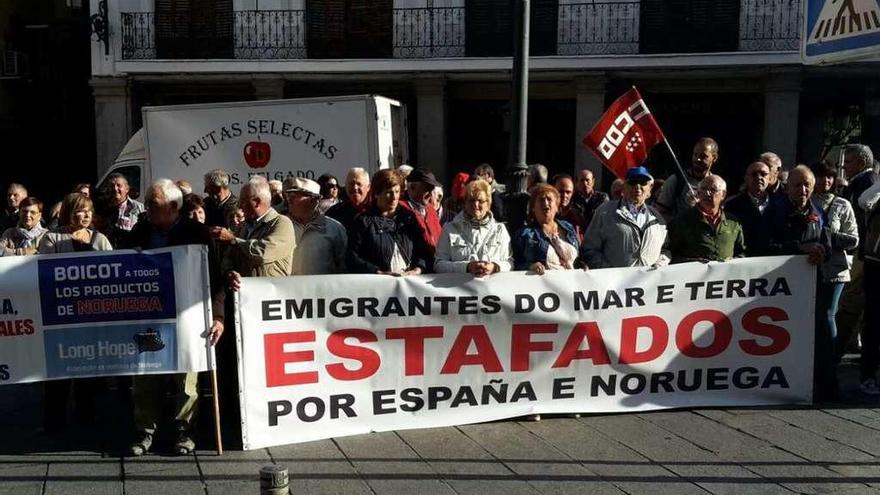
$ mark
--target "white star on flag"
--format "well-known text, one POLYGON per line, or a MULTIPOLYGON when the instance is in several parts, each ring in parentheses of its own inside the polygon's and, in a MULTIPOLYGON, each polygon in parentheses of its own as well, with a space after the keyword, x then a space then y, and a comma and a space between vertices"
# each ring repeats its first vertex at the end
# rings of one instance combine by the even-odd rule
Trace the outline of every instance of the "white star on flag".
POLYGON ((641 136, 637 130, 629 140, 626 146, 627 151, 631 153, 638 147, 642 140, 641 136))

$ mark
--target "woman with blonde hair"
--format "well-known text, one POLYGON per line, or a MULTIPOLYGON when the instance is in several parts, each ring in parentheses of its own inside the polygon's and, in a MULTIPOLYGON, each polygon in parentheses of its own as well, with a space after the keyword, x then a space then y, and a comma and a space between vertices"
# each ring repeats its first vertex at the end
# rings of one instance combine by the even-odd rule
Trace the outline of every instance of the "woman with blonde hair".
POLYGON ((479 278, 502 271, 510 271, 512 264, 512 259, 509 235, 505 226, 495 220, 491 211, 492 203, 492 190, 488 182, 478 179, 467 184, 464 190, 462 211, 444 226, 436 251, 434 268, 436 272, 467 272, 479 278))

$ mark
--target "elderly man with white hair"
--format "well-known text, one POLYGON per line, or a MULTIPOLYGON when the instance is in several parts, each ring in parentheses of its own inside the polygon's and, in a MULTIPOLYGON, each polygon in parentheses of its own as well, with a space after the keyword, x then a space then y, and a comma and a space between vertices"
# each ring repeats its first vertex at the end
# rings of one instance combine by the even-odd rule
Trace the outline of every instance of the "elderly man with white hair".
MULTIPOLYGON (((171 246, 198 244, 208 246, 213 306, 213 322, 208 332, 212 345, 217 343, 224 330, 223 319, 223 287, 218 275, 219 271, 213 251, 213 244, 207 227, 180 214, 183 201, 183 192, 170 179, 160 179, 153 183, 146 195, 146 205, 147 217, 136 224, 129 235, 122 240, 122 247, 144 249, 153 249, 171 246)), ((170 384, 175 398, 175 405, 172 413, 176 435, 174 452, 180 455, 190 454, 195 450, 193 422, 198 406, 197 373, 174 374, 169 381, 159 375, 138 375, 133 378, 132 389, 136 435, 130 446, 130 454, 138 456, 150 451, 166 394, 165 390, 170 384)))
POLYGON ((647 203, 652 194, 654 178, 643 165, 628 170, 622 185, 622 194, 619 198, 603 203, 597 210, 585 234, 580 253, 581 263, 592 269, 616 267, 645 266, 661 267, 669 263, 668 251, 664 248, 667 242, 667 228, 662 215, 647 203))
POLYGON ((726 182, 718 175, 709 175, 700 181, 696 189, 697 204, 683 211, 669 223, 669 246, 673 263, 692 261, 724 261, 745 255, 745 246, 743 230, 739 221, 725 214, 723 204, 727 194, 726 182))
POLYGON ((288 276, 292 274, 292 258, 295 241, 294 227, 290 219, 278 213, 271 205, 271 193, 268 182, 264 177, 254 176, 241 188, 239 206, 243 211, 247 222, 237 235, 226 227, 213 227, 210 233, 215 240, 229 246, 220 265, 232 290, 239 290, 242 276, 248 277, 252 276, 261 277, 288 276))
POLYGON ((766 164, 770 171, 770 175, 767 178, 767 192, 769 195, 780 194, 784 194, 784 182, 782 175, 782 161, 778 154, 771 151, 767 151, 760 154, 757 161, 766 164))
POLYGON ((354 167, 349 170, 346 177, 345 192, 345 200, 331 207, 326 213, 327 216, 336 220, 349 229, 352 227, 354 219, 357 215, 365 211, 369 205, 369 196, 371 179, 369 174, 364 168, 358 167, 354 167))
MULTIPOLYGON (((861 325, 865 306, 865 294, 863 288, 865 284, 865 251, 870 247, 868 242, 861 242, 853 254, 850 275, 851 279, 841 296, 837 318, 838 335, 836 357, 842 357, 850 343, 860 332, 864 338, 869 329, 861 325)), ((859 239, 867 239, 867 222, 869 218, 868 211, 860 201, 861 196, 875 184, 880 183, 880 178, 873 168, 874 154, 869 146, 861 144, 849 144, 844 150, 844 167, 848 183, 840 196, 850 202, 854 211, 859 239)), ((880 394, 877 380, 864 376, 862 391, 873 395, 880 394)))
POLYGON ((318 205, 322 197, 319 184, 311 179, 303 178, 290 178, 284 181, 283 191, 286 196, 288 216, 292 221, 295 234, 295 246, 293 252, 292 270, 294 275, 323 274, 344 273, 347 244, 346 229, 341 223, 319 212, 318 205))
POLYGON ((238 207, 238 198, 230 191, 230 182, 231 178, 227 172, 221 169, 216 169, 209 172, 204 175, 205 208, 206 218, 206 225, 226 227, 230 226, 231 218, 238 207))
MULTIPOLYGON (((806 165, 799 165, 790 171, 789 179, 785 189, 786 194, 775 199, 771 205, 768 214, 771 236, 770 245, 770 254, 783 255, 807 255, 807 262, 811 265, 821 265, 832 252, 832 245, 829 233, 827 215, 811 200, 816 183, 816 176, 806 165)), ((814 401, 834 400, 838 394, 836 371, 833 365, 834 346, 827 315, 832 299, 830 284, 824 283, 821 277, 817 277, 814 322, 814 365, 813 370, 814 392, 814 401)))

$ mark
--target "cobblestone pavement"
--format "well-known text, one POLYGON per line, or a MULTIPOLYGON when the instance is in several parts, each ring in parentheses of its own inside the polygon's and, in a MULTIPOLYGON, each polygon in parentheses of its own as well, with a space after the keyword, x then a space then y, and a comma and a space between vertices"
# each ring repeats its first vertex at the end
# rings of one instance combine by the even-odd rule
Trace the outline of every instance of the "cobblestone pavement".
MULTIPOLYGON (((852 364, 842 367, 844 394, 839 402, 807 407, 708 409, 580 417, 551 417, 538 422, 505 421, 466 426, 371 434, 245 452, 231 451, 219 458, 212 450, 200 450, 190 457, 174 457, 158 453, 131 460, 120 455, 128 440, 126 419, 99 414, 93 425, 70 427, 64 435, 53 437, 41 432, 40 386, 36 385, 0 387, 0 494, 259 494, 258 469, 273 463, 289 467, 293 494, 569 494, 750 494, 781 493, 880 494, 880 400, 859 395, 852 364)), ((104 398, 108 409, 119 408, 119 399, 111 393, 104 398)), ((207 437, 200 445, 209 449, 211 442, 207 437)))

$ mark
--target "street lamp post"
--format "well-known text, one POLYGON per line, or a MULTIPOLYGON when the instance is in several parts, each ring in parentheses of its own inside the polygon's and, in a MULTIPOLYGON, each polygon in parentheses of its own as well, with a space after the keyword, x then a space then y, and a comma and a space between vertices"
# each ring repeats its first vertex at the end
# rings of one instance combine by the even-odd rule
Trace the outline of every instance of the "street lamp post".
POLYGON ((528 74, 530 7, 530 0, 516 0, 514 40, 515 46, 512 74, 512 106, 510 145, 508 168, 508 193, 525 193, 527 176, 526 151, 527 140, 528 80, 528 74))

